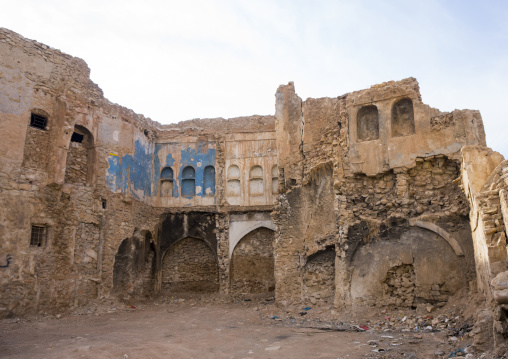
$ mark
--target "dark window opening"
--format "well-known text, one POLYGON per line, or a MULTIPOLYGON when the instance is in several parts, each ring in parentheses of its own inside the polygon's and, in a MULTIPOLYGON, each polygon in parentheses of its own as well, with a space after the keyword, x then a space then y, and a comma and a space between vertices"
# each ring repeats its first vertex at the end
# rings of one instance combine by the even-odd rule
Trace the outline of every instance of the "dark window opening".
POLYGON ((44 130, 46 130, 47 122, 47 118, 43 116, 37 115, 33 113, 31 115, 30 126, 36 128, 44 130))
POLYGON ((83 143, 82 142, 84 138, 84 135, 80 134, 74 131, 71 137, 71 142, 83 143))
POLYGON ((107 201, 105 199, 101 199, 101 204, 103 209, 106 209, 107 207, 107 201))
POLYGON ((46 227, 42 226, 40 226, 32 225, 31 236, 30 242, 30 246, 41 247, 44 243, 46 239, 47 234, 46 227))

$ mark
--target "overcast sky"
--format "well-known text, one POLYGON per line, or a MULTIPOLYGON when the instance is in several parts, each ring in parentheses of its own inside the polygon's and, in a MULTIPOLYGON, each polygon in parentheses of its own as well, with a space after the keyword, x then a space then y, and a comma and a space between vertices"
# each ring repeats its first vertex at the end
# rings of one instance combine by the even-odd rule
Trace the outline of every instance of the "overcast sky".
POLYGON ((431 0, 419 1, 374 1, 224 0, 159 0, 132 1, 126 0, 0 0, 0 25, 77 57, 84 59, 91 69, 91 77, 103 90, 106 98, 162 123, 170 123, 195 118, 228 117, 274 114, 275 92, 278 86, 293 80, 299 97, 334 97, 386 81, 414 77, 418 79, 424 102, 443 111, 458 109, 479 109, 482 114, 489 146, 508 157, 508 50, 508 1, 431 0))

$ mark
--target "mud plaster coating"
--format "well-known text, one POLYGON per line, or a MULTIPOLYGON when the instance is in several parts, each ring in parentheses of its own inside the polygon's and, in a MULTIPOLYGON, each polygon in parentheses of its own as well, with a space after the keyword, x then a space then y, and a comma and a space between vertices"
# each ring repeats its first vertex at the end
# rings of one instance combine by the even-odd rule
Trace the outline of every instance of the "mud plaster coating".
POLYGON ((301 100, 292 82, 276 90, 275 116, 254 116, 231 119, 197 119, 170 125, 160 124, 104 99, 101 89, 89 79, 90 70, 84 61, 0 28, 0 136, 0 225, 0 317, 77 307, 99 297, 116 296, 126 300, 136 296, 152 298, 178 291, 204 290, 229 295, 247 284, 253 290, 275 289, 275 301, 283 306, 309 303, 341 310, 362 306, 415 306, 445 302, 449 296, 475 280, 491 316, 492 339, 498 347, 505 332, 503 305, 508 303, 506 232, 508 217, 508 166, 503 157, 487 148, 480 113, 469 109, 444 113, 423 103, 415 78, 388 82, 337 97, 301 100), (45 227, 47 234, 42 247, 30 247, 32 225, 45 227), (47 116, 48 124, 44 130, 29 126, 31 113, 47 116), (247 271, 247 263, 258 255, 263 261, 262 275, 247 271), (162 171, 169 166, 173 173, 171 195, 163 187, 162 171), (74 131, 86 137, 81 144, 70 140, 74 131), (236 276, 244 267, 245 281, 236 276), (191 177, 186 177, 184 169, 193 168, 191 177), (183 192, 184 182, 194 188, 183 192), (366 260, 375 264, 366 269, 366 260), (441 271, 428 270, 436 265, 441 271))

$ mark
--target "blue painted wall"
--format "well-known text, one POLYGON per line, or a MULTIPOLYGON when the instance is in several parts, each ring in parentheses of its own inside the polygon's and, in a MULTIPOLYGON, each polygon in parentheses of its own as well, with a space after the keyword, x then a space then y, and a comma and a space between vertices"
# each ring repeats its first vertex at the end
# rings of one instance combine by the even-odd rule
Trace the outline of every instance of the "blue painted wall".
POLYGON ((203 145, 198 143, 197 149, 193 149, 189 147, 181 151, 181 166, 180 171, 178 175, 178 182, 180 182, 182 178, 182 173, 183 169, 187 166, 192 166, 196 170, 195 175, 195 179, 196 191, 195 195, 201 197, 205 196, 204 187, 204 171, 205 167, 210 166, 215 166, 216 154, 216 150, 214 149, 203 150, 203 145), (198 167, 198 162, 200 164, 198 167))
POLYGON ((120 190, 124 195, 129 194, 141 200, 143 196, 151 196, 151 176, 152 158, 150 144, 143 144, 139 139, 135 143, 135 150, 133 155, 128 154, 121 157, 110 154, 110 157, 108 158, 109 168, 106 175, 106 182, 108 189, 114 192, 120 190), (130 187, 130 194, 128 192, 130 187))
MULTIPOLYGON (((153 188, 154 188, 152 195, 157 196, 160 191, 160 178, 161 172, 164 167, 169 166, 173 169, 173 173, 175 173, 174 165, 175 161, 171 153, 168 154, 165 159, 165 163, 161 163, 159 156, 160 151, 168 145, 164 144, 160 144, 156 143, 154 150, 154 184, 153 188)), ((173 197, 179 198, 179 185, 178 181, 173 181, 173 197)))
POLYGON ((117 155, 110 155, 108 159, 109 168, 106 174, 106 182, 107 188, 116 193, 121 187, 122 178, 121 175, 121 170, 120 159, 117 155))
POLYGON ((215 194, 216 179, 215 178, 215 168, 212 166, 206 166, 204 170, 204 178, 203 191, 204 195, 210 196, 214 196, 215 194))
POLYGON ((194 148, 190 147, 180 150, 180 167, 178 173, 176 171, 174 154, 168 153, 162 162, 158 154, 169 145, 165 144, 155 144, 153 148, 153 175, 152 171, 152 148, 150 144, 145 144, 136 139, 134 155, 128 154, 120 157, 111 154, 108 159, 109 167, 106 176, 107 188, 114 192, 120 191, 126 195, 131 187, 130 195, 141 200, 139 192, 146 196, 157 196, 160 190, 160 177, 162 169, 167 166, 171 166, 175 174, 173 197, 177 198, 181 195, 182 171, 187 166, 192 166, 195 171, 195 196, 206 197, 205 187, 212 188, 212 195, 215 195, 215 171, 216 149, 208 149, 208 142, 198 142, 194 148), (208 174, 205 181, 205 168, 210 166, 215 167, 207 169, 208 174))

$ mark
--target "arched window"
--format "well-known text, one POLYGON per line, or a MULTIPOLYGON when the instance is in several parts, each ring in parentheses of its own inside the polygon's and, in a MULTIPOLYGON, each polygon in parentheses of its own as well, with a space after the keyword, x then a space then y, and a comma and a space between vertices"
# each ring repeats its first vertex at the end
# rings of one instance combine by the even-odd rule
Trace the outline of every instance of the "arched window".
POLYGON ((182 174, 182 187, 181 192, 183 197, 187 197, 189 198, 195 196, 195 170, 192 166, 188 166, 183 169, 182 174))
POLYGON ((412 100, 408 98, 403 98, 395 103, 392 108, 392 118, 391 125, 392 137, 396 137, 410 135, 415 133, 414 113, 412 100))
POLYGON ((93 136, 87 128, 76 124, 70 138, 69 149, 67 153, 66 163, 65 182, 80 185, 92 185, 94 177, 95 150, 93 136))
POLYGON ((172 197, 173 195, 174 183, 174 178, 173 169, 170 167, 165 167, 161 172, 160 181, 160 185, 161 197, 172 197))
POLYGON ((276 165, 275 164, 272 168, 271 174, 272 178, 272 192, 273 194, 277 194, 278 192, 278 166, 276 165))
POLYGON ((215 186, 216 182, 215 177, 215 170, 213 166, 208 166, 204 168, 203 188, 203 192, 205 196, 214 196, 215 194, 215 186))
POLYGON ((240 196, 241 191, 240 178, 240 171, 239 167, 235 165, 231 165, 228 169, 227 176, 227 185, 226 194, 229 198, 230 197, 240 196))
POLYGON ((252 196, 258 196, 263 195, 264 191, 263 178, 263 170, 261 166, 253 166, 250 171, 249 176, 249 194, 252 196))
POLYGON ((368 105, 360 108, 357 115, 357 135, 358 141, 366 141, 375 140, 379 138, 379 121, 378 110, 376 106, 372 105, 368 105))

